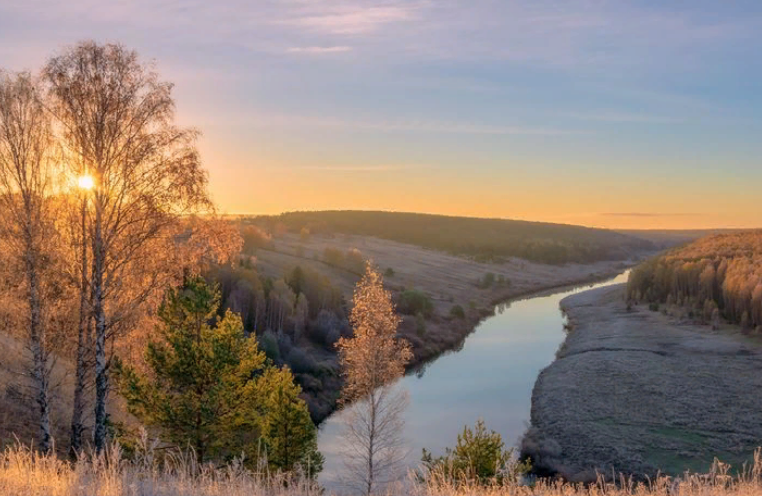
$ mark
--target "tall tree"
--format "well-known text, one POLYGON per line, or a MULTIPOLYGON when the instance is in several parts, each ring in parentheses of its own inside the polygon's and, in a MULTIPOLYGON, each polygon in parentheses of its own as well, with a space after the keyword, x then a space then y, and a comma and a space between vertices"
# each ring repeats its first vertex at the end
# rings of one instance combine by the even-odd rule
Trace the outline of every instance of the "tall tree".
POLYGON ((50 60, 44 70, 52 101, 51 108, 61 131, 65 148, 77 168, 84 168, 92 175, 95 186, 91 194, 92 215, 88 217, 88 236, 92 258, 90 265, 91 312, 95 330, 95 421, 93 436, 96 449, 102 451, 106 442, 106 409, 109 386, 109 364, 116 333, 134 327, 146 303, 159 299, 159 290, 177 279, 179 269, 172 245, 185 229, 179 221, 185 214, 209 210, 211 206, 207 193, 207 176, 201 166, 195 146, 197 132, 174 125, 174 101, 171 95, 172 85, 162 81, 148 66, 141 64, 136 53, 114 44, 100 45, 93 42, 83 42, 50 60))
POLYGON ((345 381, 341 401, 350 407, 346 415, 345 435, 346 455, 345 465, 347 482, 363 494, 370 495, 380 487, 395 478, 405 455, 401 436, 403 425, 402 413, 407 404, 407 397, 405 393, 394 388, 394 382, 404 374, 405 366, 413 356, 408 343, 396 337, 397 329, 401 319, 397 315, 389 292, 384 289, 382 276, 367 262, 364 276, 355 288, 350 319, 354 332, 353 338, 341 338, 338 343, 340 361, 345 381))
POLYGON ((7 251, 11 254, 11 263, 19 265, 15 273, 22 276, 11 284, 24 296, 27 313, 22 319, 25 337, 32 356, 31 374, 33 381, 38 412, 39 434, 38 443, 41 450, 48 451, 51 446, 50 405, 49 400, 49 350, 46 328, 46 286, 45 275, 51 264, 50 244, 54 239, 51 211, 52 205, 53 169, 51 151, 53 145, 50 122, 30 74, 22 73, 16 75, 0 74, 0 235, 7 251))
POLYGON ((290 370, 271 367, 258 379, 258 387, 262 417, 261 422, 261 433, 267 449, 267 461, 272 468, 290 473, 298 467, 310 478, 315 477, 322 469, 324 459, 317 449, 317 433, 304 400, 299 397, 301 389, 295 382, 290 370))
POLYGON ((182 446, 188 441, 194 449, 199 461, 239 455, 243 449, 253 461, 255 453, 254 442, 257 437, 256 395, 257 391, 255 375, 264 368, 265 354, 257 349, 256 340, 247 338, 239 316, 228 311, 222 319, 217 318, 219 292, 205 283, 201 277, 193 277, 178 289, 171 289, 158 312, 160 323, 155 332, 158 339, 150 341, 146 350, 146 358, 151 374, 142 374, 130 365, 119 362, 116 368, 119 386, 131 412, 148 425, 159 427, 166 438, 182 446))

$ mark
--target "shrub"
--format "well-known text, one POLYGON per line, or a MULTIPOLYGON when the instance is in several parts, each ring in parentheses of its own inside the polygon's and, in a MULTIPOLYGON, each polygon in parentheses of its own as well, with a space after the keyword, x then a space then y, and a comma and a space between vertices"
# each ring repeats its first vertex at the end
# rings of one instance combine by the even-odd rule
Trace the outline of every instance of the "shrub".
POLYGON ((275 333, 268 329, 258 339, 259 346, 269 359, 275 362, 280 362, 280 352, 278 339, 275 333))
POLYGON ((347 251, 345 258, 345 265, 347 269, 355 273, 360 274, 364 273, 365 267, 365 260, 362 254, 357 248, 352 248, 347 251))
POLYGON ((395 273, 395 272, 392 267, 388 267, 384 273, 385 277, 394 277, 395 273))
POLYGON ((300 241, 305 242, 309 240, 310 238, 310 232, 309 228, 305 227, 302 227, 300 231, 300 241))
POLYGON ((463 319, 465 318, 465 312, 462 306, 458 305, 454 305, 450 310, 450 316, 454 318, 463 319))
POLYGON ((329 310, 321 310, 316 318, 311 325, 309 331, 310 338, 316 343, 327 347, 332 348, 341 336, 342 322, 334 313, 329 310))
POLYGON ((415 315, 419 313, 423 314, 424 317, 430 317, 433 312, 433 304, 429 296, 419 290, 409 289, 399 293, 398 309, 401 313, 409 315, 415 315))
POLYGON ((659 309, 659 303, 655 302, 651 302, 650 304, 649 302, 649 310, 655 312, 657 312, 659 309))
POLYGON ((337 266, 341 266, 344 261, 344 255, 342 251, 336 248, 330 247, 326 247, 323 253, 323 261, 331 265, 337 266))
POLYGON ((447 449, 445 456, 434 458, 425 448, 423 452, 422 461, 426 471, 423 475, 424 480, 431 476, 442 479, 453 484, 474 483, 485 485, 498 484, 515 481, 530 470, 529 462, 519 463, 514 461, 512 448, 506 450, 500 434, 494 431, 487 431, 484 421, 478 420, 473 430, 467 426, 457 438, 457 446, 453 449, 447 449))
POLYGON ((418 313, 417 315, 416 313, 416 333, 419 337, 423 337, 425 335, 426 331, 426 327, 425 318, 422 313, 418 313))
POLYGON ((293 347, 286 357, 285 361, 294 373, 303 374, 313 374, 320 368, 316 360, 302 348, 298 347, 293 347))
POLYGON ((484 275, 477 283, 477 286, 482 289, 486 289, 491 287, 494 285, 496 277, 494 273, 490 272, 484 275))

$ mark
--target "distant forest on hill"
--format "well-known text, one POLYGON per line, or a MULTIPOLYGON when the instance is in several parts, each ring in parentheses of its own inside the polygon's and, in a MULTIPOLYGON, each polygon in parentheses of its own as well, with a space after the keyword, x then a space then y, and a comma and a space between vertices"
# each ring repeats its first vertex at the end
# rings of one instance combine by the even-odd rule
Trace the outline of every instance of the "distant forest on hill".
POLYGON ((733 323, 740 324, 744 330, 756 329, 762 333, 762 230, 757 230, 708 236, 686 246, 672 250, 648 261, 631 272, 628 285, 628 295, 631 300, 660 304, 674 305, 690 308, 693 315, 716 324, 720 316, 733 323))
POLYGON ((656 248, 651 241, 608 230, 569 225, 512 220, 459 217, 426 214, 373 211, 317 211, 313 212, 291 212, 273 216, 255 217, 254 222, 266 225, 273 233, 278 227, 297 232, 304 228, 315 234, 351 234, 377 237, 470 257, 479 261, 499 262, 509 257, 517 257, 536 262, 553 264, 576 263, 586 263, 605 260, 623 260, 656 248))

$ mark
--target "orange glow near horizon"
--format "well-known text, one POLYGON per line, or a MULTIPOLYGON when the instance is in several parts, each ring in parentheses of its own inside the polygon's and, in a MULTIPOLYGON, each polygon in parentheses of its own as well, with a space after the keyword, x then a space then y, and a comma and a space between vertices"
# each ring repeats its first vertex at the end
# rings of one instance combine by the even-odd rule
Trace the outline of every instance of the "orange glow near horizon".
POLYGON ((527 173, 515 178, 475 175, 464 177, 460 171, 423 170, 407 171, 303 169, 284 167, 211 168, 211 188, 214 197, 223 212, 231 214, 274 214, 297 210, 387 210, 473 217, 484 217, 570 224, 613 229, 701 229, 762 227, 762 210, 754 208, 758 201, 751 187, 740 184, 725 191, 709 181, 698 181, 678 190, 669 182, 651 185, 648 178, 621 180, 603 177, 572 178, 560 173, 553 177, 533 177, 527 173), (717 204, 708 204, 706 198, 722 198, 717 204))

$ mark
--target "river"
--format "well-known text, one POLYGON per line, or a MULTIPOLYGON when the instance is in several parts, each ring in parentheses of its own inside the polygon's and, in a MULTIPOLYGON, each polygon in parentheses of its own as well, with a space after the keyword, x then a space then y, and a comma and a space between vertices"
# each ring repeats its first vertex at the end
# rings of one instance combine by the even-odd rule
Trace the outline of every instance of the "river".
MULTIPOLYGON (((446 447, 454 447, 457 436, 465 425, 472 426, 481 417, 489 428, 500 433, 507 446, 515 445, 529 425, 532 390, 539 372, 553 361, 556 351, 565 338, 563 330, 564 319, 558 304, 564 297, 588 289, 626 282, 628 271, 616 277, 600 283, 550 292, 498 305, 494 315, 482 321, 466 339, 461 349, 443 354, 420 370, 404 377, 399 383, 410 393, 410 404, 405 414, 405 439, 409 447, 408 466, 416 467, 420 459, 422 448, 427 448, 435 455, 443 454, 446 447)), ((321 425, 318 440, 319 448, 326 460, 319 480, 323 486, 332 489, 338 488, 337 478, 342 467, 339 438, 342 426, 342 412, 336 412, 321 425)))

